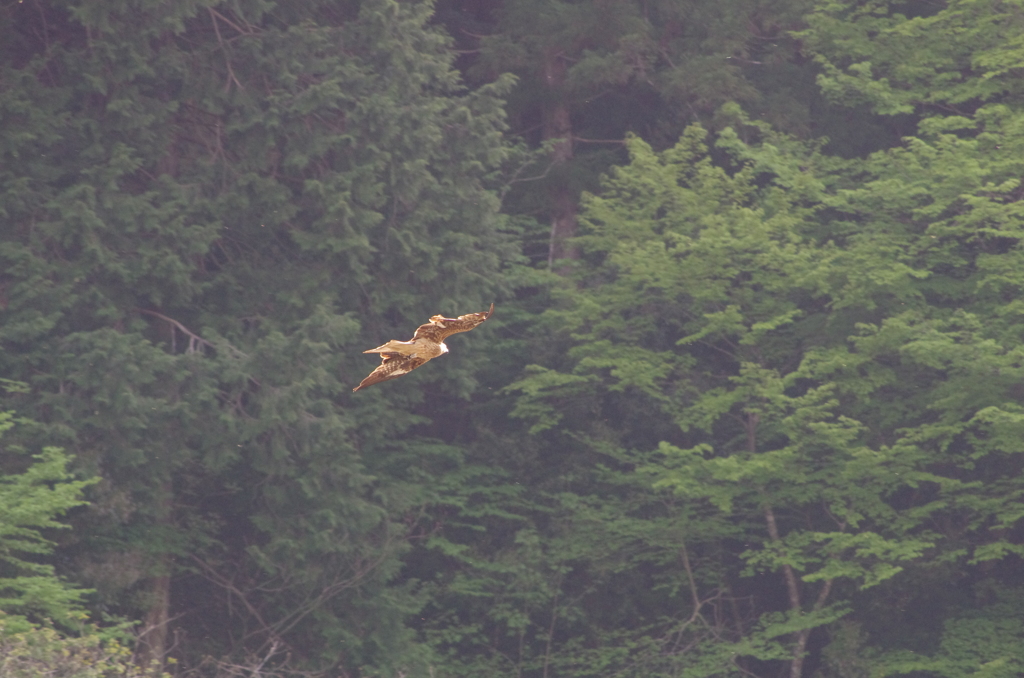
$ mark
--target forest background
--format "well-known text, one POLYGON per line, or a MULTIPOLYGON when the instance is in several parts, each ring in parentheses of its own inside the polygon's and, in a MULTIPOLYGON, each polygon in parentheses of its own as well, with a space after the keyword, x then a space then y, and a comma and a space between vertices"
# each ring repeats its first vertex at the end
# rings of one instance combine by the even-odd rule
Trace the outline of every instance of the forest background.
POLYGON ((1024 4, 1019 0, 182 0, 4 0, 0 7, 0 378, 0 676, 105 675, 422 677, 1006 677, 1024 674, 1024 477, 1024 184, 1024 4), (495 301, 495 317, 473 332, 451 338, 452 353, 403 378, 351 394, 375 363, 360 351, 409 333, 431 315, 479 312, 495 301))

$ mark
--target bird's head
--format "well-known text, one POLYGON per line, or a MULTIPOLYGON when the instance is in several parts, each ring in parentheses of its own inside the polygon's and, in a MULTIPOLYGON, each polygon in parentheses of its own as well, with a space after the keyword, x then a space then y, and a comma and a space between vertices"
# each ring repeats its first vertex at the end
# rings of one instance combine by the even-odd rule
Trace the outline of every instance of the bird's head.
POLYGON ((442 354, 447 354, 449 351, 447 345, 443 342, 440 343, 440 348, 442 352, 442 354))

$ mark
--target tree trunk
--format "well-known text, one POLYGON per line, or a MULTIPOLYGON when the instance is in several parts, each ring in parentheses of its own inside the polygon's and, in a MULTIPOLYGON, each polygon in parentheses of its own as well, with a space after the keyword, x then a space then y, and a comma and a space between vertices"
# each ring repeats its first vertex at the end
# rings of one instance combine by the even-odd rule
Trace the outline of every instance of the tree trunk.
MULTIPOLYGON (((149 589, 145 599, 146 610, 138 643, 136 659, 139 666, 148 668, 154 664, 162 670, 168 649, 167 645, 169 618, 171 578, 171 555, 163 552, 158 558, 152 569, 153 576, 148 580, 149 589)), ((167 526, 171 523, 172 490, 170 482, 166 481, 160 485, 155 522, 158 526, 167 526)))
MULTIPOLYGON (((807 652, 807 641, 811 635, 811 629, 804 629, 794 634, 792 659, 790 661, 790 678, 801 678, 804 673, 804 659, 807 652)), ((782 576, 785 580, 785 590, 790 603, 790 609, 800 614, 805 610, 801 599, 800 582, 795 571, 791 565, 782 565, 782 576)), ((768 529, 768 536, 775 545, 782 541, 775 518, 775 513, 769 504, 764 506, 765 516, 765 524, 768 529)), ((758 415, 752 413, 746 420, 746 443, 752 453, 757 449, 757 437, 758 415)), ((824 582, 811 609, 815 612, 823 607, 834 582, 829 579, 824 582)))
POLYGON ((148 608, 138 642, 137 662, 139 666, 148 667, 155 663, 162 669, 167 649, 171 578, 169 574, 164 574, 150 579, 150 590, 148 594, 148 608))
MULTIPOLYGON (((794 643, 791 656, 789 678, 801 678, 807 643, 809 637, 810 629, 804 629, 794 634, 794 643)), ((787 564, 782 567, 787 590, 787 595, 791 611, 797 613, 803 613, 800 584, 795 572, 791 566, 787 564)), ((756 452, 757 441, 756 432, 760 417, 756 414, 752 413, 747 415, 746 426, 748 449, 751 453, 756 452)), ((774 512, 771 506, 766 504, 764 510, 767 531, 772 542, 777 543, 781 542, 781 537, 774 512)), ((819 599, 816 608, 824 603, 824 599, 832 586, 829 580, 819 599)))
POLYGON ((578 259, 579 251, 567 241, 577 234, 577 197, 568 176, 567 166, 573 157, 573 142, 570 110, 564 89, 566 65, 561 52, 551 51, 547 56, 544 66, 544 81, 549 91, 549 102, 543 109, 543 140, 553 142, 552 153, 552 175, 554 179, 551 189, 551 231, 549 249, 549 267, 558 259, 578 259))
MULTIPOLYGON (((790 678, 801 678, 805 651, 809 633, 809 629, 805 629, 795 633, 790 670, 790 678)), ((802 612, 802 607, 799 584, 794 569, 789 565, 783 565, 783 571, 790 608, 795 612, 802 612)), ((770 506, 765 506, 764 510, 767 528, 771 540, 776 543, 780 541, 780 535, 773 510, 770 506)))

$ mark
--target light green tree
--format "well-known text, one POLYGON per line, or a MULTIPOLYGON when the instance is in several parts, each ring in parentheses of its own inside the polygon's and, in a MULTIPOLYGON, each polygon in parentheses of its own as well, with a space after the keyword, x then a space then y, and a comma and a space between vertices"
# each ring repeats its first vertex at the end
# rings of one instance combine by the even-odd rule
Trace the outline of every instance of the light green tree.
MULTIPOLYGON (((8 632, 27 629, 26 624, 30 621, 37 623, 52 622, 67 628, 79 627, 84 616, 82 598, 86 591, 56 575, 54 567, 45 557, 53 553, 55 543, 45 536, 53 531, 69 528, 60 519, 68 510, 86 503, 82 498, 83 489, 99 479, 78 480, 68 471, 69 457, 56 447, 46 447, 26 463, 25 454, 13 446, 0 441, 0 466, 4 470, 0 480, 0 612, 5 618, 4 625, 8 632)), ((16 424, 12 412, 0 412, 0 436, 16 424)))
POLYGON ((610 174, 601 193, 584 201, 583 265, 562 309, 548 312, 550 327, 563 327, 571 347, 560 366, 534 366, 513 388, 522 395, 515 414, 534 421, 534 431, 567 430, 600 449, 616 449, 658 488, 671 489, 690 509, 685 529, 702 536, 689 553, 715 553, 720 577, 695 578, 694 615, 716 585, 753 602, 756 624, 736 619, 703 656, 690 644, 689 675, 716 675, 738 660, 737 673, 784 660, 792 677, 804 676, 809 637, 851 612, 877 624, 857 603, 902 587, 914 591, 924 573, 946 562, 964 568, 1021 551, 1010 532, 1020 519, 1020 413, 1012 398, 1019 362, 1013 316, 988 296, 1015 284, 1016 257, 1015 237, 1000 231, 1001 247, 975 249, 979 236, 936 242, 945 223, 980 220, 1010 224, 1017 204, 998 199, 999 182, 971 176, 981 166, 999 176, 1001 165, 965 162, 971 155, 940 150, 961 142, 951 134, 924 135, 907 149, 880 154, 866 164, 877 180, 863 183, 864 165, 833 161, 754 125, 763 142, 751 146, 726 129, 717 139, 717 151, 728 156, 728 171, 712 160, 699 128, 692 128, 676 147, 658 155, 639 140, 631 142, 632 164, 610 174), (620 401, 665 417, 661 442, 643 452, 651 432, 624 435, 620 401), (965 205, 960 211, 931 207, 946 185, 936 175, 948 176, 950 200, 965 205), (846 188, 848 170, 860 171, 861 187, 846 188))

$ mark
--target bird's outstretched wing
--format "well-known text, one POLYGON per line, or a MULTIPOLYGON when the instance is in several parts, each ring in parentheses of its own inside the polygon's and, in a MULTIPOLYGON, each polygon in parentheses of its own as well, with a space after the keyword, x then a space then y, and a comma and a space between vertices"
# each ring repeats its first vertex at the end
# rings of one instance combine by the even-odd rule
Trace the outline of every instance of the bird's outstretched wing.
POLYGON ((366 387, 405 375, 429 361, 429 358, 413 355, 405 355, 389 353, 383 353, 382 358, 382 363, 353 389, 354 392, 366 387))
POLYGON ((410 341, 392 340, 379 347, 363 352, 380 354, 383 362, 356 387, 353 391, 407 374, 430 360, 447 351, 447 347, 443 343, 445 338, 456 333, 470 331, 491 317, 495 308, 493 302, 488 311, 464 315, 454 319, 436 315, 431 317, 429 322, 419 327, 410 341))
POLYGON ((413 341, 423 338, 439 343, 452 334, 470 331, 478 326, 492 316, 494 309, 493 302, 488 311, 463 315, 453 319, 437 315, 431 317, 428 323, 420 326, 414 334, 413 341))

